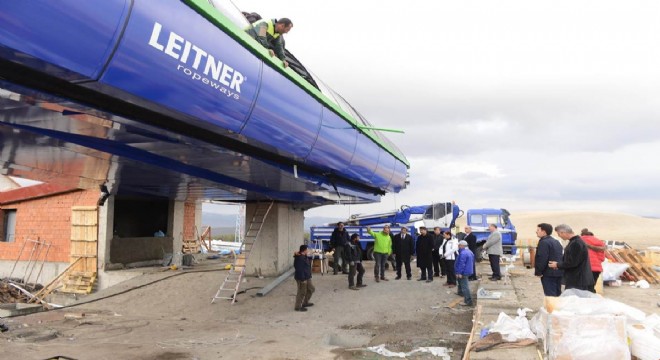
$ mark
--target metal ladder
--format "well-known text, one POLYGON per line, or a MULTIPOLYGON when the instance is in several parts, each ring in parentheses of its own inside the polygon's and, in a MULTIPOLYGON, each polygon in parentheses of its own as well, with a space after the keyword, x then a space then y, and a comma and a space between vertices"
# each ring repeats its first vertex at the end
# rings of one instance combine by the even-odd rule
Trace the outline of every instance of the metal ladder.
POLYGON ((231 300, 232 305, 236 300, 236 296, 239 290, 242 278, 245 272, 245 268, 248 258, 253 247, 256 242, 268 214, 274 202, 267 203, 258 203, 246 233, 242 244, 240 248, 240 252, 236 257, 232 266, 222 284, 218 290, 211 303, 213 304, 216 299, 222 299, 231 300))

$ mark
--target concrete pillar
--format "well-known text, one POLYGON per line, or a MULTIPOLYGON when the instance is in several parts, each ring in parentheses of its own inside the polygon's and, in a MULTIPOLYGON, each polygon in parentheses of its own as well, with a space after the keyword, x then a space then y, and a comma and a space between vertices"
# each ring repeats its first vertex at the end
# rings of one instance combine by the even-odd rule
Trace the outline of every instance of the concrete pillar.
POLYGON ((167 235, 173 237, 173 257, 172 264, 174 265, 181 266, 182 260, 182 255, 181 251, 183 243, 184 217, 185 211, 185 202, 183 201, 172 200, 170 203, 168 219, 168 228, 167 235))
POLYGON ((98 208, 98 222, 99 220, 98 229, 98 258, 97 262, 99 270, 104 270, 106 265, 110 262, 110 252, 112 239, 114 235, 113 233, 114 225, 114 207, 115 195, 110 195, 103 205, 98 208))
MULTIPOLYGON (((290 204, 274 203, 266 219, 256 243, 248 259, 246 270, 247 276, 278 276, 293 266, 293 254, 304 241, 304 211, 293 208, 290 204)), ((246 229, 248 228, 256 207, 256 203, 248 203, 246 207, 246 229)))
POLYGON ((202 202, 198 199, 195 203, 195 227, 197 228, 201 236, 201 232, 203 232, 202 225, 202 202))

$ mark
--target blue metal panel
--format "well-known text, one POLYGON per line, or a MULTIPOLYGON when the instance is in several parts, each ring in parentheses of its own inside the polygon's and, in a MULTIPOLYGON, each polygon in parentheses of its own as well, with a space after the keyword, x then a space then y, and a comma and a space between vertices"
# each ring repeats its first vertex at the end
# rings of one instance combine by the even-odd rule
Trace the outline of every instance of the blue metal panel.
MULTIPOLYGON (((358 131, 350 126, 341 118, 333 112, 323 108, 322 123, 318 138, 309 156, 306 160, 306 163, 313 166, 320 164, 330 170, 342 173, 350 168, 350 161, 354 154, 357 142, 358 131)), ((359 179, 354 173, 352 179, 359 179)))
POLYGON ((5 47, 2 51, 2 56, 23 64, 68 80, 76 80, 88 78, 96 78, 110 55, 119 36, 129 9, 129 2, 124 0, 89 1, 69 0, 51 1, 47 0, 26 0, 22 1, 0 1, 0 44, 5 47), (27 54, 34 58, 26 57, 18 54, 27 54))
POLYGON ((399 162, 394 157, 383 149, 379 148, 380 154, 379 158, 378 165, 371 180, 372 184, 377 187, 383 189, 387 188, 390 183, 394 170, 396 162, 399 162))
POLYGON ((405 187, 405 183, 407 176, 407 169, 406 165, 401 162, 397 160, 395 164, 395 167, 393 175, 388 188, 392 191, 396 193, 400 191, 405 187))
POLYGON ((271 145, 273 150, 285 155, 291 155, 302 159, 308 155, 318 135, 320 126, 322 107, 319 103, 300 88, 270 67, 263 67, 262 83, 254 110, 241 134, 265 144, 271 145))
POLYGON ((176 0, 135 1, 123 39, 105 74, 101 78, 102 83, 120 89, 138 97, 193 116, 224 129, 238 132, 246 120, 258 89, 261 62, 238 43, 187 6, 176 0))
POLYGON ((375 143, 365 136, 359 136, 355 152, 353 157, 351 160, 350 168, 346 169, 346 172, 360 181, 369 182, 373 176, 375 170, 377 166, 377 161, 380 149, 375 143))

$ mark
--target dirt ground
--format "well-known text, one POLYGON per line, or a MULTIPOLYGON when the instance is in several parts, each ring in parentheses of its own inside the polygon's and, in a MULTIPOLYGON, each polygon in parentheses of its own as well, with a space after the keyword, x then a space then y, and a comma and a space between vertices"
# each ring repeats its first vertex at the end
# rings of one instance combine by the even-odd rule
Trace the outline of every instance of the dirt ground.
MULTIPOLYGON (((295 282, 291 277, 265 297, 257 297, 255 292, 273 280, 252 278, 240 288, 248 290, 234 306, 225 301, 209 303, 224 278, 224 271, 216 271, 224 265, 217 261, 207 261, 188 272, 154 271, 83 299, 103 299, 82 305, 55 311, 1 320, 11 329, 0 335, 1 359, 45 359, 57 356, 64 356, 75 359, 300 359, 376 359, 385 357, 363 350, 368 346, 384 344, 391 351, 410 351, 421 346, 443 346, 453 349, 452 360, 461 358, 467 339, 467 335, 450 332, 470 332, 473 308, 445 307, 460 298, 441 284, 445 279, 437 279, 432 283, 402 280, 395 281, 393 271, 388 271, 389 282, 373 283, 372 262, 366 262, 367 272, 365 278, 368 287, 358 291, 348 290, 346 276, 314 274, 315 293, 312 300, 315 305, 306 312, 294 312, 295 282)), ((660 285, 654 285, 649 289, 639 289, 625 284, 621 287, 605 287, 604 296, 638 308, 647 314, 660 313, 660 285)), ((533 271, 519 264, 511 273, 520 306, 538 310, 544 301, 540 281, 533 276, 533 271)), ((624 240, 638 249, 657 244, 650 236, 633 236, 624 240)), ((487 275, 487 265, 481 262, 478 272, 487 275)), ((526 219, 531 225, 541 222, 539 218, 526 219)), ((422 353, 414 358, 433 358, 422 353)), ((473 295, 477 284, 471 282, 473 295)))
MULTIPOLYGON (((248 290, 234 306, 223 300, 214 304, 209 303, 223 278, 222 272, 193 272, 174 276, 134 290, 87 304, 49 312, 3 320, 11 329, 0 337, 3 359, 44 359, 56 356, 64 356, 76 359, 337 359, 378 359, 378 354, 363 351, 365 347, 383 344, 391 351, 410 351, 421 346, 443 346, 453 349, 452 359, 460 359, 468 336, 449 332, 467 332, 471 330, 472 308, 445 307, 460 298, 443 286, 444 279, 437 279, 432 283, 394 279, 393 271, 388 271, 389 282, 373 283, 372 262, 367 262, 366 287, 358 291, 348 290, 346 276, 313 274, 316 292, 311 300, 315 305, 306 312, 294 312, 295 283, 291 277, 265 297, 256 297, 256 291, 273 279, 251 279, 241 287, 248 290)), ((139 279, 132 279, 124 288, 143 285, 139 279)), ((432 358, 427 353, 414 358, 432 358)))

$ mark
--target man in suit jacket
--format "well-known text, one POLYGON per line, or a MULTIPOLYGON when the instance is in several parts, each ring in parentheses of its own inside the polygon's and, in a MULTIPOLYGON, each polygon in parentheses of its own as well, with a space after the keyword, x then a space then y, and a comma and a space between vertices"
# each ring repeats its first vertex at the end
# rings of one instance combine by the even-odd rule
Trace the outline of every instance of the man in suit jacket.
POLYGON ((489 224, 489 230, 491 233, 488 237, 486 242, 483 246, 483 249, 487 251, 492 272, 492 276, 488 279, 494 281, 501 280, 500 263, 500 258, 503 253, 502 240, 501 233, 499 232, 496 224, 489 224))
POLYGON ((427 227, 419 227, 420 234, 417 238, 415 250, 416 250, 417 260, 417 265, 421 270, 421 277, 417 280, 419 281, 433 282, 433 260, 432 253, 434 248, 433 239, 427 232, 427 227))
POLYGON ((399 234, 395 235, 393 238, 393 254, 395 255, 396 267, 396 271, 397 275, 395 279, 399 280, 401 277, 402 264, 405 265, 407 280, 411 280, 412 274, 410 263, 411 256, 414 252, 414 245, 413 240, 406 227, 402 227, 399 234))
POLYGON ((477 241, 476 237, 472 232, 471 226, 465 226, 465 235, 463 239, 468 244, 468 248, 474 255, 474 260, 472 264, 473 266, 473 273, 468 277, 469 281, 473 281, 479 279, 477 278, 476 267, 477 245, 477 241))
POLYGON ((537 225, 536 235, 540 238, 537 246, 535 258, 535 276, 540 277, 545 296, 559 296, 561 293, 561 281, 563 274, 563 270, 551 269, 548 265, 550 261, 560 262, 562 258, 563 249, 560 242, 552 237, 552 226, 546 223, 542 223, 537 225))

